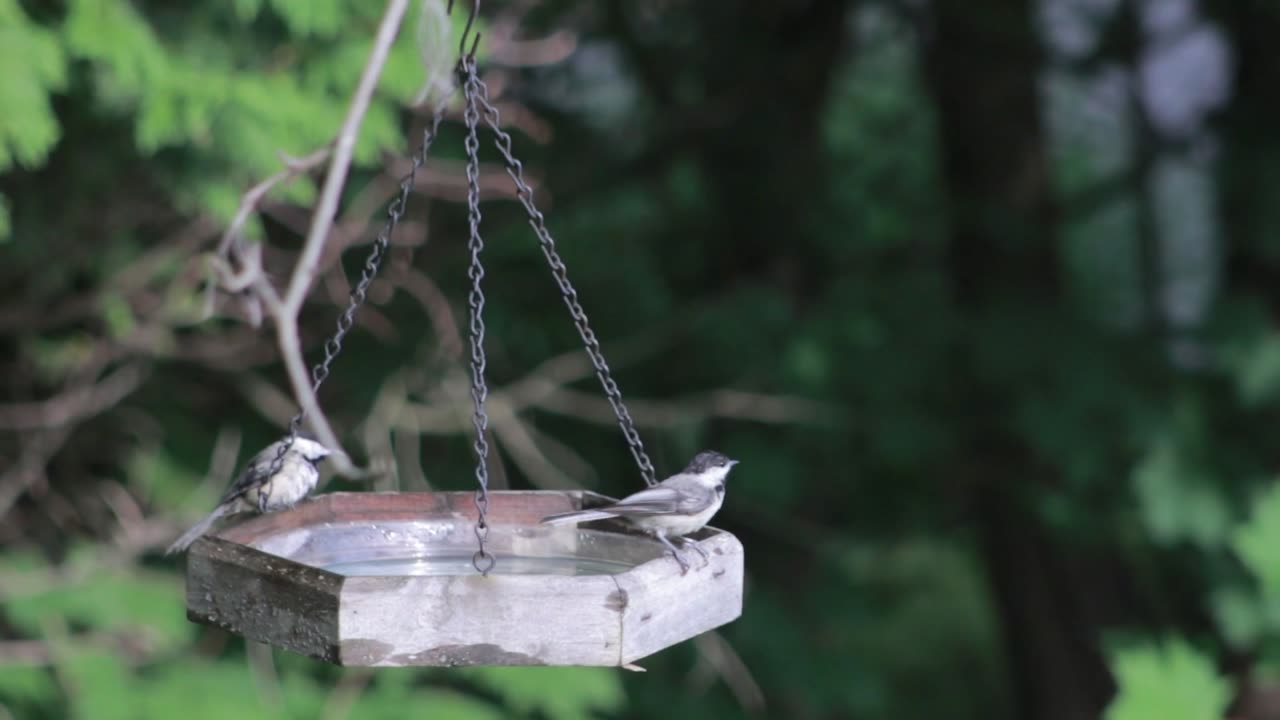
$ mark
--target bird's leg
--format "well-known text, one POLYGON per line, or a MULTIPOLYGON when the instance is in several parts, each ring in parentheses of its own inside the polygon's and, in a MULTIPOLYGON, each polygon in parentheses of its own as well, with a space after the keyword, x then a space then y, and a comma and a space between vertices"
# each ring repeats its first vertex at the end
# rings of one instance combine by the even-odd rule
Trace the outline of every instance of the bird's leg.
POLYGON ((681 575, 687 574, 689 567, 681 555, 678 549, 662 533, 653 533, 653 536, 666 546, 672 553, 677 562, 681 568, 681 575))
POLYGON ((266 514, 269 497, 267 492, 265 486, 259 486, 257 494, 257 505, 259 514, 266 514))
POLYGON ((710 562, 710 558, 708 553, 702 548, 701 548, 699 543, 687 537, 682 536, 678 538, 682 546, 686 547, 690 547, 698 553, 703 559, 705 568, 710 562))

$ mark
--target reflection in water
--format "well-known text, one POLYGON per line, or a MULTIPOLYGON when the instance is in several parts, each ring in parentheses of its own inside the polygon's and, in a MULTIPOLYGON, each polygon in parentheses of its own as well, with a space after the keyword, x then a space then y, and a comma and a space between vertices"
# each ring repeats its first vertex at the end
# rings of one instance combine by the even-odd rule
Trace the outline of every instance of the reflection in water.
MULTIPOLYGON (((471 554, 438 554, 407 557, 388 557, 326 564, 323 569, 346 576, 440 576, 476 574, 471 554)), ((490 573, 500 575, 556 575, 571 576, 616 574, 628 570, 632 565, 591 558, 564 556, 539 557, 497 555, 497 563, 490 573)))

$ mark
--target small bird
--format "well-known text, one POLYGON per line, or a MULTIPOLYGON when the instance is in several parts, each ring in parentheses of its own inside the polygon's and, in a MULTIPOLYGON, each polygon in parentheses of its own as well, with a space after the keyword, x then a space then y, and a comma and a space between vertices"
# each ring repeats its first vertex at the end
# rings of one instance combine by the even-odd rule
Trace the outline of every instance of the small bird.
POLYGON ((710 560, 704 550, 684 537, 704 527, 720 508, 724 500, 726 475, 737 462, 716 451, 704 451, 697 454, 681 472, 666 479, 655 486, 638 492, 606 506, 551 515, 541 519, 542 523, 551 525, 583 522, 608 518, 622 518, 661 542, 671 551, 684 575, 689 566, 669 539, 675 538, 699 552, 705 560, 710 560))
POLYGON ((291 507, 303 499, 317 486, 319 471, 316 464, 332 453, 308 433, 299 433, 279 461, 279 467, 274 474, 270 474, 288 438, 276 441, 254 456, 226 492, 216 508, 208 515, 185 533, 166 550, 166 555, 184 550, 208 530, 221 517, 242 512, 255 512, 264 513, 291 507))

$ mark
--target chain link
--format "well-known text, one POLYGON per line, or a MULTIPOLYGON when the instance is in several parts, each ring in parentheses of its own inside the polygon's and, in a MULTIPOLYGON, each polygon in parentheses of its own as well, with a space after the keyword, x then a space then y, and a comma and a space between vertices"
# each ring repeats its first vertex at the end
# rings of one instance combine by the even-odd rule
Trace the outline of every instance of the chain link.
MULTIPOLYGON (((400 194, 388 205, 386 221, 374 241, 364 264, 361 277, 349 294, 348 305, 338 319, 335 333, 324 343, 324 358, 312 368, 313 392, 317 392, 330 373, 330 367, 342 349, 342 342, 353 327, 357 310, 366 301, 368 291, 379 270, 389 248, 391 236, 406 211, 409 196, 413 189, 417 173, 425 163, 430 149, 437 136, 447 103, 442 100, 433 115, 418 151, 411 157, 411 167, 399 182, 400 194)), ((290 421, 288 433, 271 466, 268 477, 275 475, 283 467, 284 457, 297 439, 305 413, 300 409, 290 421)))
POLYGON ((487 441, 488 419, 485 407, 488 393, 485 375, 487 362, 484 349, 485 327, 483 316, 485 301, 482 284, 485 273, 480 256, 485 246, 479 230, 481 221, 479 184, 478 133, 479 112, 477 106, 480 82, 476 72, 476 62, 473 55, 463 55, 459 65, 464 81, 465 110, 464 119, 467 130, 465 145, 467 156, 466 174, 468 187, 469 241, 471 260, 468 275, 472 284, 469 297, 472 392, 476 438, 474 446, 477 458, 475 474, 479 485, 474 498, 478 516, 475 528, 479 549, 473 556, 473 566, 485 576, 496 565, 496 558, 484 547, 490 530, 487 517, 489 503, 487 461, 489 448, 487 441))
POLYGON ((650 487, 657 484, 655 470, 646 452, 634 422, 623 401, 621 392, 604 357, 598 338, 590 326, 586 313, 579 301, 577 292, 569 280, 567 267, 557 251, 554 240, 546 226, 544 217, 534 203, 533 190, 524 179, 522 162, 513 155, 511 136, 501 129, 499 110, 489 102, 487 86, 475 74, 473 61, 468 76, 468 99, 474 94, 477 103, 483 108, 485 121, 495 134, 495 144, 504 159, 507 171, 515 185, 518 198, 526 210, 530 224, 537 236, 541 248, 601 384, 644 481, 650 487))

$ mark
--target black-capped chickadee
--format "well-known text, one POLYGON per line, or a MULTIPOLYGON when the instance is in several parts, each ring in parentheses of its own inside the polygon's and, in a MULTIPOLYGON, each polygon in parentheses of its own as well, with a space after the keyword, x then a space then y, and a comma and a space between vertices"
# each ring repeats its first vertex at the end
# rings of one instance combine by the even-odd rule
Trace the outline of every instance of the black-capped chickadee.
POLYGON ((273 443, 253 457, 228 489, 216 508, 208 515, 185 533, 166 550, 167 555, 184 550, 199 537, 208 531, 215 521, 224 516, 242 512, 266 513, 291 507, 303 499, 316 487, 319 477, 317 464, 332 452, 307 433, 299 433, 281 459, 280 452, 288 438, 273 443), (270 474, 278 461, 279 469, 270 474))
POLYGON ((706 552, 683 537, 703 528, 720 508, 724 500, 726 475, 738 461, 714 451, 704 451, 697 454, 685 469, 653 487, 635 493, 609 505, 547 516, 540 522, 551 525, 583 522, 608 518, 622 518, 666 545, 681 567, 683 575, 689 567, 669 538, 677 538, 707 558, 706 552))

